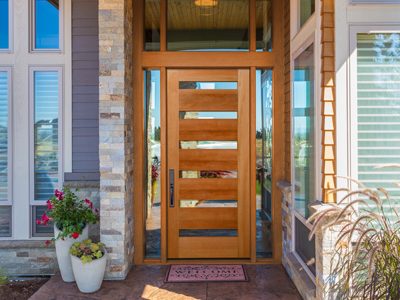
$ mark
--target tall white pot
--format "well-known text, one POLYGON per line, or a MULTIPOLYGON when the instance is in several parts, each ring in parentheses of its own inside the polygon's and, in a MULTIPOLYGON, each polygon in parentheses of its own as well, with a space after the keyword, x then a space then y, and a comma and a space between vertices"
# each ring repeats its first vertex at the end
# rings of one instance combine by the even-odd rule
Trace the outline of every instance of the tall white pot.
MULTIPOLYGON (((71 260, 70 256, 69 251, 71 247, 74 242, 80 242, 88 238, 88 225, 83 230, 81 235, 77 239, 69 238, 59 239, 55 241, 55 244, 57 259, 61 275, 64 282, 74 282, 75 280, 72 269, 71 260)), ((53 230, 56 238, 61 231, 55 225, 53 230)))
POLYGON ((107 263, 107 252, 99 259, 96 259, 88 263, 83 263, 78 257, 71 255, 72 266, 76 281, 77 286, 82 293, 93 293, 99 290, 101 286, 104 276, 107 263))

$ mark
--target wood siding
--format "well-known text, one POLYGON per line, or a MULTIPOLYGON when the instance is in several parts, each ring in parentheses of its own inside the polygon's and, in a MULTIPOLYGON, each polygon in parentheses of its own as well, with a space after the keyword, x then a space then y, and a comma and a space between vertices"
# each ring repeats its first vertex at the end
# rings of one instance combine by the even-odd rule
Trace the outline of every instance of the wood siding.
POLYGON ((99 168, 99 57, 98 9, 98 0, 73 0, 72 3, 72 105, 72 174, 66 174, 66 180, 93 180, 98 178, 99 168))
POLYGON ((322 80, 321 85, 322 91, 321 95, 322 117, 322 178, 323 202, 335 202, 335 194, 329 192, 336 188, 336 148, 335 109, 335 55, 334 50, 335 46, 334 33, 334 0, 322 0, 321 5, 321 37, 322 51, 321 55, 322 59, 321 66, 321 76, 322 80))

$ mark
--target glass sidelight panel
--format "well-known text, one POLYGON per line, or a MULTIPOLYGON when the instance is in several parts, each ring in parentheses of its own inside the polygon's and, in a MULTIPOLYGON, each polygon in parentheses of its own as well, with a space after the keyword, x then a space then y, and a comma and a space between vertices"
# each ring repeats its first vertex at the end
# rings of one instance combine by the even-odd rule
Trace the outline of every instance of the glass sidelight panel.
POLYGON ((145 31, 144 32, 144 50, 149 51, 160 51, 160 0, 145 0, 145 18, 144 27, 145 31))
POLYGON ((314 158, 315 154, 314 143, 315 118, 314 111, 315 106, 314 91, 314 49, 312 44, 294 60, 293 92, 293 128, 294 150, 294 175, 295 185, 294 189, 295 205, 296 211, 306 219, 309 215, 308 203, 315 200, 315 171, 314 158))
POLYGON ((146 220, 145 239, 145 258, 159 258, 161 253, 161 169, 160 124, 160 70, 146 70, 144 73, 145 96, 144 103, 144 115, 145 141, 144 145, 145 161, 145 198, 145 213, 146 220))
POLYGON ((34 0, 34 34, 35 38, 34 43, 34 49, 59 49, 60 45, 60 30, 59 26, 60 14, 60 0, 54 0, 50 1, 46 0, 34 0))
POLYGON ((301 0, 299 1, 300 11, 300 27, 302 27, 306 22, 309 18, 311 16, 312 16, 315 11, 315 0, 301 0))
POLYGON ((243 0, 168 0, 167 9, 167 50, 173 51, 248 51, 249 47, 249 0, 243 0))
POLYGON ((9 28, 9 0, 0 0, 0 50, 9 49, 9 33, 10 35, 9 28))
POLYGON ((256 3, 256 47, 257 51, 272 51, 272 0, 257 0, 256 3))
POLYGON ((272 70, 257 70, 256 73, 256 159, 256 207, 257 211, 256 216, 256 247, 257 257, 262 258, 267 258, 272 257, 272 108, 273 104, 272 99, 272 70))

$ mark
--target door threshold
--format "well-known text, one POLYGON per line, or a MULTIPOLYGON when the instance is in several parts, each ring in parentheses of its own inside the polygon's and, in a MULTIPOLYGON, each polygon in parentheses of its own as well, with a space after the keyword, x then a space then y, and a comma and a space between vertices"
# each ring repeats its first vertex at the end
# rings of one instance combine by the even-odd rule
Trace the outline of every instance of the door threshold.
POLYGON ((151 259, 145 259, 142 264, 149 265, 161 265, 184 264, 241 264, 252 265, 256 264, 263 265, 271 264, 272 265, 281 264, 281 261, 278 261, 272 258, 264 258, 266 259, 261 259, 254 261, 250 259, 170 259, 163 262, 161 260, 151 259))

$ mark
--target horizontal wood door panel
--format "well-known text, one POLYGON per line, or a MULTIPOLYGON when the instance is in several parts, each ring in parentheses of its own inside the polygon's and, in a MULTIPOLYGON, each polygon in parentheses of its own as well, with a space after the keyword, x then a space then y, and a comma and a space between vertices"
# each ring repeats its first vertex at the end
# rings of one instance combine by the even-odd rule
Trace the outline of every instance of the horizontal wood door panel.
POLYGON ((236 119, 215 119, 211 120, 203 119, 185 119, 179 121, 179 137, 181 141, 233 141, 237 140, 237 129, 238 123, 236 119))
POLYGON ((180 90, 179 95, 179 107, 180 111, 194 111, 192 112, 201 111, 237 111, 238 107, 237 96, 237 90, 180 90))
POLYGON ((237 212, 238 214, 237 208, 180 208, 180 216, 179 225, 180 229, 237 229, 237 224, 238 219, 237 212))
POLYGON ((234 237, 181 237, 178 244, 179 250, 179 258, 238 258, 238 238, 234 237))
POLYGON ((238 192, 237 186, 238 182, 237 179, 225 178, 227 179, 205 179, 180 179, 179 198, 183 200, 237 200, 238 192))
POLYGON ((233 171, 237 170, 238 164, 237 160, 238 152, 237 150, 220 150, 198 149, 180 149, 179 152, 179 166, 180 170, 192 170, 196 171, 213 170, 226 170, 233 171))

